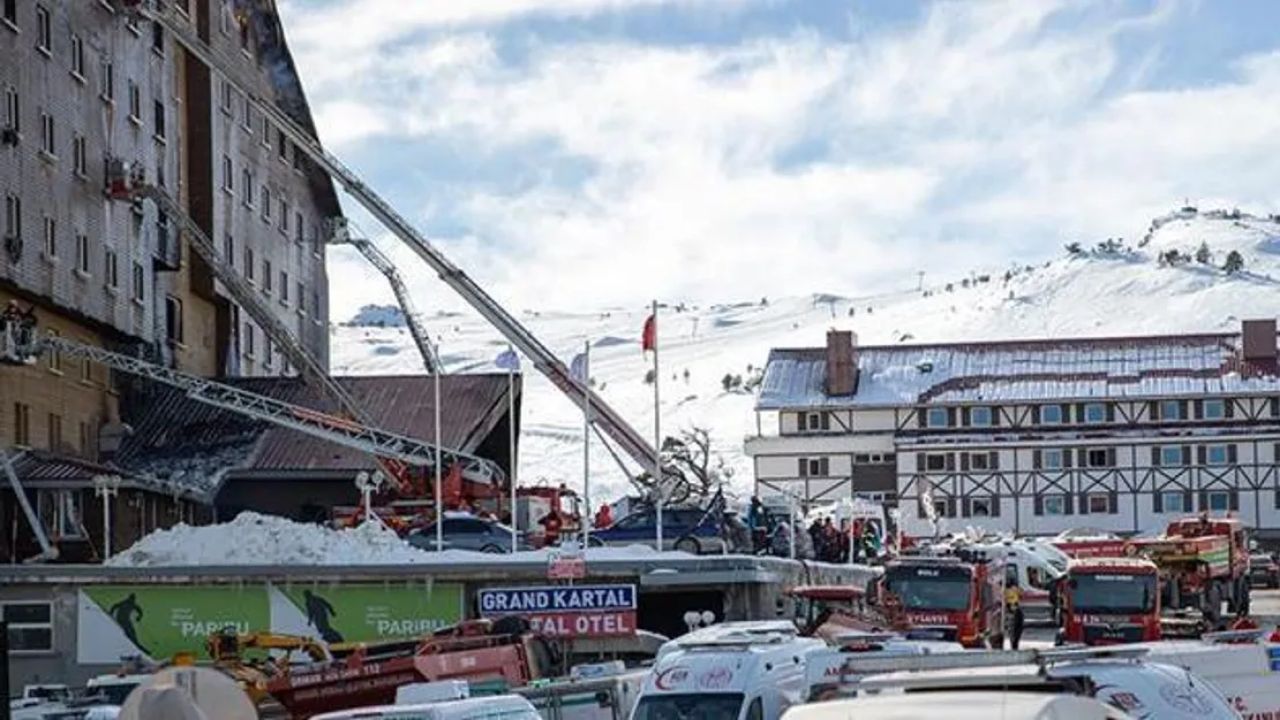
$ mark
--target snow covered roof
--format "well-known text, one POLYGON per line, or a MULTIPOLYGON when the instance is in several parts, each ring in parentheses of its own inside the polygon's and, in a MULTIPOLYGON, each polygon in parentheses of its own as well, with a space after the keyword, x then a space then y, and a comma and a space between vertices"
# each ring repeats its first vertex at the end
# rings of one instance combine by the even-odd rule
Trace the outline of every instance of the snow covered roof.
MULTIPOLYGON (((371 462, 367 454, 298 432, 234 413, 191 399, 178 389, 160 387, 143 402, 128 404, 137 409, 133 416, 123 418, 133 427, 133 433, 125 438, 114 463, 137 473, 179 480, 202 492, 214 491, 228 473, 261 473, 297 471, 339 471, 369 469, 371 462)), ((507 374, 448 374, 441 377, 442 445, 464 452, 475 452, 506 414, 507 374)), ((433 386, 430 376, 403 376, 335 377, 377 428, 427 440, 434 438, 433 386)), ((224 378, 227 384, 282 401, 323 411, 332 411, 333 405, 319 390, 297 378, 224 378)), ((517 403, 521 385, 517 382, 517 403)))
POLYGON ((830 397, 824 390, 825 352, 824 348, 771 350, 756 409, 760 410, 889 406, 935 402, 984 402, 1045 401, 1256 393, 1280 391, 1276 368, 1242 360, 1239 333, 1148 337, 1063 339, 921 345, 869 346, 856 349, 859 377, 855 395, 830 397))

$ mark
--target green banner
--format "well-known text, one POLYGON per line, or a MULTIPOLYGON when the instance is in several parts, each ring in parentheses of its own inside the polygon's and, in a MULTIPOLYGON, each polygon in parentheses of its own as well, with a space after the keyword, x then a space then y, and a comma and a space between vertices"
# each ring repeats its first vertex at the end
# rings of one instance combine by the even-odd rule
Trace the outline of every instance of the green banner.
POLYGON ((309 634, 330 643, 368 641, 384 639, 415 638, 458 622, 462 619, 462 587, 455 584, 435 584, 431 585, 412 585, 276 587, 295 606, 305 620, 309 634))
MULTIPOLYGON (((206 641, 210 634, 230 626, 240 633, 264 631, 270 628, 270 609, 267 590, 263 585, 237 587, 90 586, 84 589, 84 593, 142 654, 157 659, 170 657, 178 652, 190 651, 204 657, 206 641)), ((90 638, 81 637, 82 643, 90 638)))

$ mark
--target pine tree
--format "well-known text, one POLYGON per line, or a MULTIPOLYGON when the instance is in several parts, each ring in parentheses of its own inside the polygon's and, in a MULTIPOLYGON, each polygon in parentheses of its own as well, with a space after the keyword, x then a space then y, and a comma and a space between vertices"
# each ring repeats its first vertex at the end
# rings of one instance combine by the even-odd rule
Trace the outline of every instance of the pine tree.
POLYGON ((1238 251, 1232 250, 1226 257, 1224 262, 1223 269, 1229 276, 1241 271, 1244 267, 1244 260, 1238 251))
POLYGON ((1079 242, 1071 242, 1064 246, 1068 254, 1074 256, 1080 256, 1083 252, 1082 248, 1079 242))

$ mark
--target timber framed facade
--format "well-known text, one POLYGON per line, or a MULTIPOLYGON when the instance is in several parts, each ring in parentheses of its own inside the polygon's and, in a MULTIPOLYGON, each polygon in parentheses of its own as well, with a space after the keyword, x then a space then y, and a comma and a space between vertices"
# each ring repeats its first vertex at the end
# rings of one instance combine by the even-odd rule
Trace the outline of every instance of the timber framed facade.
POLYGON ((1275 321, 1248 321, 1237 334, 1003 342, 857 348, 854 392, 841 396, 828 394, 829 353, 820 348, 772 352, 757 406, 758 434, 747 441, 759 496, 791 494, 807 504, 861 496, 899 506, 904 531, 915 536, 979 525, 987 530, 1046 535, 1081 527, 1133 534, 1158 528, 1174 517, 1197 512, 1237 515, 1263 537, 1280 536, 1280 381, 1277 377, 1275 321), (764 433, 765 416, 776 421, 776 432, 764 433))

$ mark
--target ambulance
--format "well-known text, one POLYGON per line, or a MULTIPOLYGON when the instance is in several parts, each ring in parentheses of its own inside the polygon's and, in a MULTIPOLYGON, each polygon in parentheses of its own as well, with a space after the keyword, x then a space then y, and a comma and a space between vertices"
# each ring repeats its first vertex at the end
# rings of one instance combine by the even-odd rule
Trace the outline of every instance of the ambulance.
POLYGON ((807 688, 805 670, 808 656, 827 647, 823 640, 799 636, 794 625, 786 622, 767 621, 727 623, 698 630, 664 644, 644 683, 630 720, 666 720, 670 718, 715 718, 719 720, 778 720, 789 707, 804 701, 807 688))
POLYGON ((1261 631, 1239 631, 1207 634, 1201 640, 1169 641, 1142 644, 1151 660, 1184 668, 1210 682, 1226 696, 1244 720, 1280 720, 1280 643, 1267 642, 1261 631))

